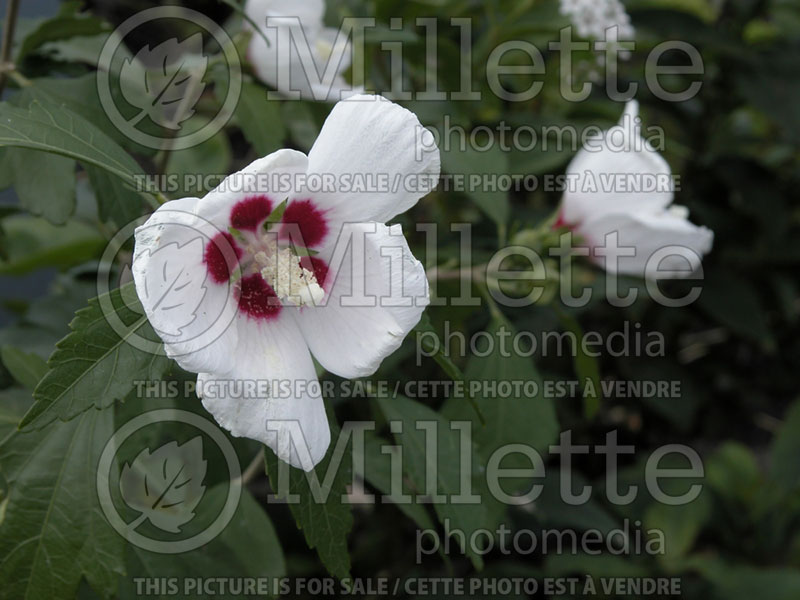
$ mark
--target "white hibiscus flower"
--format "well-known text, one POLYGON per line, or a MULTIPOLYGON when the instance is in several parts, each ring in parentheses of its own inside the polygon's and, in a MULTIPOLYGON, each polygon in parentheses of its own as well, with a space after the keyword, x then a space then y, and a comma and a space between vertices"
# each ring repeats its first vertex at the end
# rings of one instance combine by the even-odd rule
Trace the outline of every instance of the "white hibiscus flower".
POLYGON ((632 40, 635 35, 635 31, 631 24, 630 18, 623 4, 618 0, 560 0, 560 13, 569 17, 579 36, 588 39, 605 39, 607 28, 618 27, 618 40, 632 40))
POLYGON ((253 32, 248 49, 248 58, 257 77, 265 83, 290 97, 299 92, 300 98, 328 101, 337 101, 352 95, 362 93, 364 89, 351 87, 341 75, 350 65, 351 45, 347 39, 337 40, 338 30, 324 26, 323 20, 325 9, 324 0, 248 0, 245 7, 246 14, 261 27, 261 34, 253 32), (267 17, 278 20, 274 26, 266 27, 267 17), (282 27, 289 35, 283 37, 278 32, 282 27), (328 70, 328 62, 335 61, 328 70))
POLYGON ((635 250, 635 256, 619 255, 615 261, 592 255, 606 270, 644 277, 646 263, 660 249, 670 247, 683 249, 678 253, 664 256, 659 266, 660 276, 685 277, 691 274, 686 258, 696 259, 711 251, 714 233, 707 228, 694 225, 688 219, 688 211, 684 206, 672 205, 674 194, 670 167, 660 154, 637 132, 638 102, 629 101, 620 123, 588 141, 567 167, 568 188, 563 195, 558 224, 569 226, 590 247, 604 246, 608 235, 616 233, 618 247, 635 250), (636 186, 651 181, 653 191, 636 191, 636 186))
POLYGON ((377 96, 357 96, 335 105, 308 155, 292 150, 278 150, 230 176, 203 198, 185 198, 164 203, 136 232, 133 271, 136 288, 151 324, 163 339, 166 352, 185 369, 198 374, 198 392, 207 410, 232 434, 262 441, 290 464, 309 470, 322 459, 331 439, 312 355, 326 370, 349 379, 373 374, 384 358, 394 352, 417 323, 430 298, 424 269, 411 253, 399 226, 383 224, 411 207, 437 184, 441 158, 431 135, 410 111, 377 96), (368 176, 391 184, 378 190, 355 184, 368 176), (271 192, 278 178, 290 191, 271 192), (198 251, 187 252, 198 237, 205 241, 198 251), (264 381, 284 387, 264 391, 264 381), (296 439, 297 425, 305 440, 296 439))

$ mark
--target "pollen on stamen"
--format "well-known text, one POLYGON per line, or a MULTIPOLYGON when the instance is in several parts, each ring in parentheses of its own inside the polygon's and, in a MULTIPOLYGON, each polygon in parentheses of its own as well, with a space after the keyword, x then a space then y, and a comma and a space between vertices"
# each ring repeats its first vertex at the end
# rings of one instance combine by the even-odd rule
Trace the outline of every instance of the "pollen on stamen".
POLYGON ((244 313, 249 317, 258 320, 262 319, 266 320, 276 318, 282 309, 281 304, 274 290, 263 278, 258 272, 241 278, 238 305, 240 311, 244 313))
POLYGON ((214 236, 206 246, 204 254, 204 262, 212 280, 217 283, 223 283, 229 280, 232 272, 237 268, 238 261, 241 257, 242 253, 241 249, 237 246, 233 237, 230 233, 224 232, 214 236))
POLYGON ((288 248, 283 248, 274 254, 258 253, 255 257, 256 262, 262 267, 261 274, 264 279, 273 289, 281 301, 297 306, 317 305, 325 295, 324 290, 317 280, 316 275, 312 270, 304 268, 299 257, 288 248))
POLYGON ((230 219, 232 227, 239 230, 254 231, 269 215, 272 209, 273 204, 271 200, 268 196, 262 194, 248 197, 235 204, 231 211, 230 219))

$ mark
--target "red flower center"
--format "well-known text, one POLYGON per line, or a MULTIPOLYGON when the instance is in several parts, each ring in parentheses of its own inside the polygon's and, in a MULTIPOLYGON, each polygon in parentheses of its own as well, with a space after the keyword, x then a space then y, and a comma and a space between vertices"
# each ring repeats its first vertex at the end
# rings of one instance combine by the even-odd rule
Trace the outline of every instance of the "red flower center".
POLYGON ((231 211, 230 220, 232 227, 238 230, 249 231, 253 231, 268 217, 272 210, 273 204, 269 197, 263 194, 248 197, 236 204, 231 211))
POLYGON ((227 282, 230 278, 231 274, 235 269, 243 252, 238 248, 232 235, 226 232, 217 234, 206 246, 204 256, 204 260, 209 274, 214 282, 219 283, 227 282))
POLYGON ((320 244, 328 232, 328 227, 323 212, 314 205, 311 200, 296 200, 288 204, 282 218, 283 226, 280 231, 279 238, 292 241, 295 245, 310 248, 320 244))
POLYGON ((257 320, 263 319, 266 320, 277 317, 282 308, 281 304, 275 292, 257 272, 243 278, 240 283, 240 292, 238 306, 241 311, 250 317, 257 320))

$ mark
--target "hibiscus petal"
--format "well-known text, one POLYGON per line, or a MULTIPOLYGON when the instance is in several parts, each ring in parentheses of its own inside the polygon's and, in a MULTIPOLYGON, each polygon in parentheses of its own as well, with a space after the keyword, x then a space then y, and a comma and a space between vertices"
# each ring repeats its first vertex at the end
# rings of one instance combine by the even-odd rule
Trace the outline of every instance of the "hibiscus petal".
POLYGON ((228 176, 219 185, 197 203, 197 213, 210 221, 224 223, 224 232, 231 224, 231 215, 237 203, 255 196, 266 195, 271 199, 273 209, 287 197, 294 197, 297 193, 299 178, 307 170, 307 156, 301 152, 287 149, 282 149, 254 161, 239 171, 228 176))
MULTIPOLYGON (((630 247, 635 248, 635 256, 619 256, 619 263, 615 266, 612 260, 607 266, 602 258, 593 258, 607 270, 641 277, 645 275, 645 266, 654 253, 663 248, 673 247, 674 251, 660 261, 658 267, 660 271, 674 271, 668 274, 660 273, 658 277, 687 277, 691 275, 689 259, 695 266, 699 264, 700 258, 711 250, 714 236, 712 231, 705 227, 694 225, 683 216, 669 211, 663 211, 657 214, 637 213, 630 214, 614 213, 587 221, 576 230, 592 246, 602 245, 606 235, 616 232, 618 236, 618 244, 621 248, 630 247)), ((656 268, 654 263, 650 269, 656 268)))
POLYGON ((202 199, 186 198, 165 203, 137 230, 132 272, 139 296, 149 320, 164 342, 166 353, 177 361, 182 368, 194 372, 221 372, 229 368, 237 341, 235 329, 230 326, 238 311, 233 285, 228 276, 234 272, 238 253, 241 249, 228 232, 236 206, 267 191, 273 198, 273 206, 284 197, 294 195, 294 176, 305 172, 307 157, 299 151, 281 150, 255 161, 240 171, 231 175, 202 199), (288 175, 291 184, 287 190, 275 192, 271 176, 288 175))
POLYGON ((417 201, 435 188, 440 174, 440 156, 432 134, 424 128, 412 112, 379 96, 369 95, 357 95, 336 104, 324 124, 318 138, 309 153, 308 176, 318 175, 333 182, 333 188, 313 193, 313 197, 322 207, 331 211, 331 219, 340 223, 376 221, 384 223, 415 205, 417 201), (360 183, 366 184, 366 189, 357 188, 360 183), (383 182, 368 180, 377 178, 383 178, 383 182))
MULTIPOLYGON (((363 88, 353 86, 344 79, 339 73, 347 68, 340 65, 338 73, 328 81, 324 81, 321 83, 312 82, 310 86, 310 98, 323 101, 334 102, 352 97, 356 95, 363 94, 363 88)), ((342 63, 349 62, 349 58, 347 61, 342 60, 342 63)))
MULTIPOLYGON (((237 343, 236 332, 230 325, 235 317, 236 305, 232 298, 230 285, 214 283, 209 276, 209 270, 204 262, 204 249, 220 232, 216 225, 195 215, 199 199, 185 198, 164 203, 136 232, 132 271, 138 295, 151 324, 163 340, 166 353, 185 369, 196 372, 200 370, 223 370, 230 367, 230 358, 237 343)), ((232 254, 229 248, 223 248, 222 253, 232 254)))
POLYGON ((324 368, 342 377, 353 378, 371 375, 376 371, 382 360, 397 350, 406 336, 416 325, 429 301, 429 289, 423 266, 412 254, 399 224, 391 227, 375 223, 353 225, 349 246, 342 240, 338 246, 340 254, 334 248, 319 256, 327 262, 329 270, 324 284, 327 294, 324 306, 306 307, 295 314, 307 344, 316 358, 324 368))
POLYGON ((672 202, 673 196, 670 167, 660 154, 634 129, 634 121, 638 116, 638 102, 629 101, 620 123, 599 135, 589 139, 567 167, 569 187, 563 194, 562 205, 562 218, 567 223, 576 224, 609 212, 657 212, 665 208, 672 202), (622 186, 626 181, 635 185, 644 175, 659 184, 655 191, 636 191, 622 186))
MULTIPOLYGON (((274 29, 266 29, 264 33, 270 44, 260 35, 254 33, 248 47, 248 59, 257 78, 269 86, 288 96, 290 92, 299 92, 302 98, 312 98, 312 89, 309 83, 309 77, 292 41, 288 50, 278 50, 278 35, 274 29), (289 89, 284 89, 278 85, 283 83, 279 75, 289 80, 289 89)), ((298 43, 302 45, 302 36, 298 33, 293 35, 298 43)), ((309 33, 305 29, 307 40, 309 33)), ((310 47, 314 41, 309 40, 310 47)))
MULTIPOLYGON (((340 29, 329 27, 325 27, 320 30, 318 37, 319 41, 326 46, 331 48, 331 55, 338 56, 341 52, 341 60, 338 65, 338 73, 346 70, 351 64, 352 53, 350 40, 349 37, 341 36, 342 41, 340 41, 340 29)), ((319 66, 324 68, 327 58, 319 66)))
POLYGON ((304 27, 319 27, 323 19, 325 7, 323 0, 247 0, 245 7, 245 12, 257 25, 264 25, 267 16, 297 16, 304 27))
POLYGON ((296 91, 304 98, 329 101, 335 101, 363 91, 348 84, 340 74, 349 67, 351 60, 351 45, 347 39, 337 45, 338 29, 323 27, 324 4, 320 1, 302 2, 295 0, 252 0, 247 3, 246 12, 258 25, 263 25, 262 32, 269 40, 269 45, 259 33, 252 36, 248 50, 248 57, 258 78, 269 85, 286 94, 291 91, 296 91), (276 27, 286 27, 294 39, 287 48, 279 48, 279 35, 276 27), (320 78, 325 76, 327 63, 331 54, 341 58, 333 71, 320 82, 320 78), (300 22, 289 20, 266 28, 266 18, 297 17, 300 22), (308 71, 295 44, 303 45, 303 35, 308 45, 307 57, 308 71), (278 74, 288 77, 289 89, 282 89, 278 86, 283 83, 278 74))
POLYGON ((330 442, 330 430, 313 362, 303 337, 291 317, 258 323, 244 317, 238 317, 239 344, 236 350, 236 362, 231 370, 223 374, 201 373, 198 377, 198 393, 205 407, 219 423, 237 437, 245 437, 259 441, 270 447, 281 459, 296 467, 309 471, 324 457, 330 442))

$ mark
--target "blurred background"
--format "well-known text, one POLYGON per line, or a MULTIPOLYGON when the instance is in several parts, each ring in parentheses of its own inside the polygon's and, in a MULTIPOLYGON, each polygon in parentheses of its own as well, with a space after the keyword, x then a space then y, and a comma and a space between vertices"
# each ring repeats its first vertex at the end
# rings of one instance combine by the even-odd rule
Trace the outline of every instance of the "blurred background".
MULTIPOLYGON (((643 123, 664 128, 663 154, 681 181, 676 200, 689 208, 693 221, 715 231, 714 249, 704 260, 703 293, 697 302, 679 310, 660 306, 643 294, 628 308, 611 307, 598 293, 588 307, 569 311, 554 301, 493 316, 485 306, 429 309, 432 326, 470 334, 505 323, 516 330, 538 334, 572 327, 605 335, 620 331, 661 334, 663 356, 603 356, 588 364, 602 379, 626 381, 679 381, 681 394, 670 398, 604 397, 595 416, 587 418, 581 397, 537 398, 524 422, 532 445, 544 453, 563 430, 571 430, 574 443, 597 446, 611 430, 636 453, 620 456, 620 481, 642 485, 644 460, 664 444, 687 444, 701 455, 705 470, 701 497, 685 506, 659 505, 644 493, 628 507, 613 506, 598 492, 587 505, 572 508, 559 500, 557 468, 550 469, 544 495, 532 506, 506 509, 482 525, 510 528, 613 531, 626 519, 665 532, 665 554, 487 554, 481 576, 681 576, 682 598, 800 599, 800 193, 800 2, 793 0, 631 0, 624 3, 636 32, 636 49, 618 66, 621 86, 637 81, 643 123), (701 81, 700 93, 684 103, 665 102, 649 94, 644 73, 649 51, 666 40, 686 41, 701 52, 705 73, 662 79, 677 91, 701 81)), ((327 3, 326 20, 333 27, 345 16, 375 16, 379 25, 366 39, 367 80, 378 91, 389 88, 388 54, 380 49, 381 40, 403 41, 406 89, 425 88, 425 34, 413 24, 417 16, 439 19, 437 79, 443 92, 459 90, 460 31, 449 24, 450 17, 471 18, 473 37, 473 86, 482 92, 482 101, 402 101, 425 125, 442 130, 446 119, 470 131, 482 125, 610 127, 623 110, 605 94, 601 66, 592 52, 579 58, 578 80, 595 82, 589 99, 575 104, 560 98, 557 59, 546 47, 569 22, 555 0, 345 0, 327 3), (530 101, 514 103, 497 98, 487 86, 486 58, 494 47, 508 39, 535 43, 549 63, 542 92, 530 101), (402 30, 390 31, 389 19, 402 17, 402 30)), ((5 225, 19 205, 5 155, 0 173, 3 233, 0 238, 1 342, 47 358, 56 340, 65 335, 73 313, 95 294, 93 270, 110 231, 100 222, 84 176, 76 175, 76 212, 58 226, 35 217, 5 225)), ((556 210, 560 194, 543 191, 458 193, 438 190, 400 219, 415 255, 425 262, 425 238, 415 223, 440 223, 438 264, 458 265, 460 238, 446 224, 472 223, 474 262, 480 264, 515 233, 538 226, 556 210)), ((434 526, 430 506, 410 518, 392 505, 356 506, 349 542, 353 576, 470 576, 476 567, 456 549, 446 557, 435 554, 415 565, 416 532, 422 522, 434 526)), ((276 101, 266 116, 275 133, 256 148, 237 121, 202 146, 173 154, 166 172, 201 166, 210 173, 231 173, 271 148, 292 147, 307 151, 331 106, 326 103, 276 101)), ((444 172, 546 175, 563 172, 574 151, 553 146, 547 150, 451 150, 442 157, 444 172)), ((468 378, 571 380, 586 372, 587 364, 542 348, 531 359, 452 357, 468 378)), ((77 37, 55 42, 27 56, 22 67, 28 79, 92 77, 93 66, 79 56, 89 45, 77 37)), ((283 505, 266 507, 282 545, 290 576, 326 575, 325 569, 283 505)), ((407 381, 444 378, 435 361, 416 366, 413 336, 385 363, 374 379, 407 381)), ((133 0, 82 3, 81 7, 115 25, 152 4, 133 0)), ((575 480, 602 490, 606 469, 604 456, 593 453, 575 457, 575 480)), ((26 0, 21 6, 20 33, 65 8, 55 1, 26 0)), ((331 399, 339 422, 378 416, 373 402, 331 399)), ((240 18, 226 3, 194 2, 188 5, 235 31, 240 18)), ((448 418, 470 418, 468 409, 441 398, 423 402, 448 418)), ((605 274, 588 264, 579 265, 579 281, 601 290, 605 274)), ((447 298, 459 295, 458 281, 440 281, 436 293, 447 298)), ((269 491, 267 478, 259 478, 250 487, 261 502, 269 491)), ((147 172, 156 172, 158 158, 144 153, 136 156, 147 172)), ((155 30, 144 35, 152 44, 181 32, 155 30)), ((666 53, 661 64, 686 65, 684 53, 666 53)), ((679 478, 669 482, 675 495, 697 481, 679 478)), ((667 287, 677 296, 697 282, 671 282, 667 287)), ((531 83, 517 75, 506 84, 524 91, 531 83)), ((88 109, 100 108, 95 94, 81 97, 88 109)), ((508 54, 509 63, 525 64, 525 55, 508 54)), ((631 279, 625 285, 643 290, 644 283, 631 279)), ((18 92, 9 85, 4 100, 18 92)))

